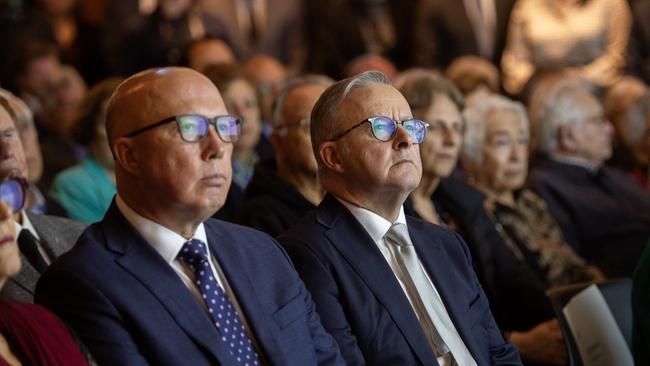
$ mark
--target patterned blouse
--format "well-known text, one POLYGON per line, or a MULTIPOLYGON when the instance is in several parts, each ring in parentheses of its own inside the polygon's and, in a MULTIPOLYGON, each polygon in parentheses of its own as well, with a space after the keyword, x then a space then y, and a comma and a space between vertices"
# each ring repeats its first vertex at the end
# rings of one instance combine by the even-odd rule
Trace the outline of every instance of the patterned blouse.
POLYGON ((515 207, 510 207, 499 203, 493 198, 485 198, 485 209, 495 222, 497 230, 516 257, 526 262, 536 270, 546 281, 550 287, 586 281, 602 279, 603 275, 598 268, 586 264, 585 260, 578 256, 574 251, 565 241, 557 223, 550 213, 544 201, 536 194, 529 190, 524 190, 515 193, 515 207))

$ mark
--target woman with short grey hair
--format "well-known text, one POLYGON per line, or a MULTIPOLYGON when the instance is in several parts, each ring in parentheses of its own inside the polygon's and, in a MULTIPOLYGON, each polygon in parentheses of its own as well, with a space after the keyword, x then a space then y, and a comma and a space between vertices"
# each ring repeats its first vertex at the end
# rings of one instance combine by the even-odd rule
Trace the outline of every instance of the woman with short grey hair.
POLYGON ((463 162, 468 174, 470 182, 486 195, 485 204, 486 209, 496 223, 498 230, 516 257, 537 269, 538 273, 543 276, 550 287, 583 281, 597 279, 603 277, 599 270, 586 264, 566 243, 558 225, 551 215, 546 205, 538 195, 523 187, 527 177, 529 133, 528 122, 523 106, 519 103, 497 95, 491 95, 480 100, 465 110, 463 114, 467 124, 462 153, 463 162))

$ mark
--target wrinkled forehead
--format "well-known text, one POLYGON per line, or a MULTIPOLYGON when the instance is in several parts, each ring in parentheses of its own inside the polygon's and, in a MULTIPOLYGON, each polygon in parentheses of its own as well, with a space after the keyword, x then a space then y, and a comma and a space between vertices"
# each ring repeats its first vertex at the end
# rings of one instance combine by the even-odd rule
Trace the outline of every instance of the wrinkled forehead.
POLYGON ((385 84, 372 84, 370 85, 357 87, 351 90, 348 94, 341 102, 338 109, 339 121, 343 121, 344 124, 349 125, 353 124, 370 117, 377 116, 386 116, 395 120, 400 120, 412 118, 412 112, 406 100, 400 92, 392 86, 385 84))
POLYGON ((124 136, 130 132, 153 124, 163 119, 182 114, 200 114, 211 117, 219 115, 227 114, 221 95, 212 82, 201 74, 188 69, 182 69, 171 71, 163 69, 133 76, 121 84, 110 99, 107 110, 107 121, 114 137, 124 136))

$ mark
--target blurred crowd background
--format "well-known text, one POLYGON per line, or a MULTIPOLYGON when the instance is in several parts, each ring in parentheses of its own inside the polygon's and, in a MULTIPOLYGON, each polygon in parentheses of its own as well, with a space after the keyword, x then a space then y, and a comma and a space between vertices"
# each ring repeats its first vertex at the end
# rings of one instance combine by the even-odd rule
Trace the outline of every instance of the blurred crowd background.
POLYGON ((259 228, 275 236, 316 205, 322 196, 317 186, 315 165, 310 147, 293 135, 299 132, 309 143, 309 110, 292 113, 285 88, 296 77, 307 75, 313 79, 302 83, 321 85, 368 70, 381 70, 406 97, 416 117, 432 125, 422 149, 423 181, 406 205, 410 213, 460 232, 467 242, 498 322, 525 357, 548 364, 563 362, 563 353, 539 350, 539 338, 524 338, 532 328, 545 337, 560 331, 537 327, 555 317, 543 291, 549 287, 582 281, 631 275, 650 235, 650 91, 650 0, 67 0, 0 0, 0 84, 12 105, 28 167, 30 211, 65 216, 88 223, 101 220, 115 193, 113 159, 105 137, 104 114, 110 94, 124 78, 146 68, 175 65, 198 69, 219 87, 230 113, 244 118, 243 134, 233 151, 233 183, 225 206, 215 216, 259 228))

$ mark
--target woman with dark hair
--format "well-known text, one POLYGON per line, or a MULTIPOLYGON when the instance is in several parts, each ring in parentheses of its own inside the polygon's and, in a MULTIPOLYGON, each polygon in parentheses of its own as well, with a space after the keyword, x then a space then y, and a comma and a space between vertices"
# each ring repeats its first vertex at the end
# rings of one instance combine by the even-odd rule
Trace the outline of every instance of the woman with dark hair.
POLYGON ((99 83, 90 90, 81 107, 72 129, 72 135, 77 143, 85 148, 89 155, 79 164, 63 171, 56 176, 50 192, 51 196, 65 208, 70 218, 89 223, 101 220, 115 194, 114 160, 111 153, 106 133, 105 120, 106 109, 109 98, 122 80, 118 78, 110 78, 99 83))

